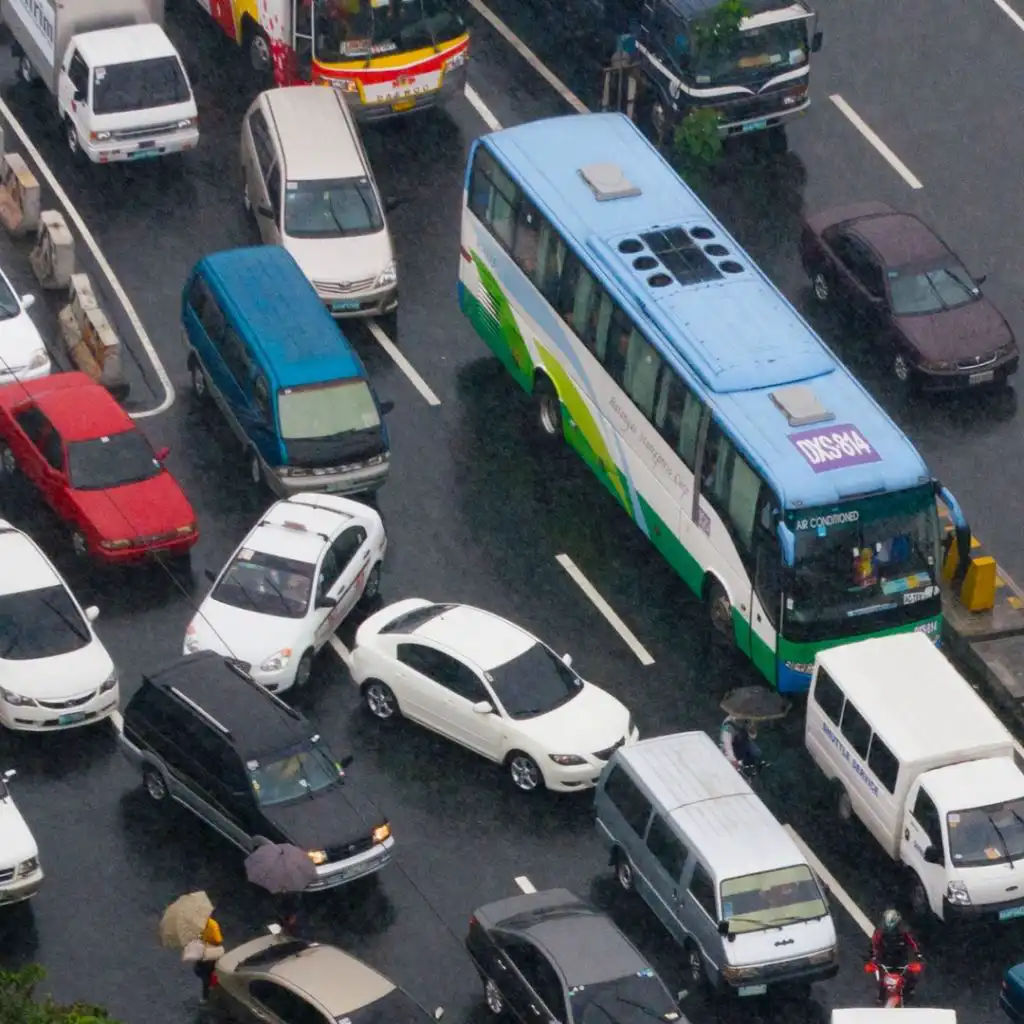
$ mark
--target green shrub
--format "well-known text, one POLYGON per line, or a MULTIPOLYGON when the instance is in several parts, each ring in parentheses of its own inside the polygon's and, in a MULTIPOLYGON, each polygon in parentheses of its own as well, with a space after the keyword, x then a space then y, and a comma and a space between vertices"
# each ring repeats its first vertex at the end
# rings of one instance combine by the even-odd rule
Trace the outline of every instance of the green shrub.
POLYGON ((51 997, 39 998, 34 992, 45 976, 43 969, 37 965, 31 965, 16 971, 0 971, 0 1024, 118 1024, 101 1008, 82 1003, 67 1005, 56 1004, 51 997))
POLYGON ((672 154, 676 167, 686 179, 701 179, 719 159, 723 148, 723 141, 719 134, 720 115, 716 110, 699 108, 690 112, 675 129, 672 141, 672 154))

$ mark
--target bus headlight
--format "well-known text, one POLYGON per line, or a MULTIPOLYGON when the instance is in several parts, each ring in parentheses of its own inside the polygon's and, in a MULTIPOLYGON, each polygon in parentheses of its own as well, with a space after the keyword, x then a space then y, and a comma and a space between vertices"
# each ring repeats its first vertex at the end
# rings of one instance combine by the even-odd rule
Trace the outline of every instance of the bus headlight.
POLYGON ((468 50, 464 50, 448 59, 445 63, 445 72, 448 73, 458 69, 466 64, 468 60, 468 50))
POLYGON ((354 79, 338 79, 331 82, 335 89, 344 93, 353 94, 358 93, 358 82, 354 79))

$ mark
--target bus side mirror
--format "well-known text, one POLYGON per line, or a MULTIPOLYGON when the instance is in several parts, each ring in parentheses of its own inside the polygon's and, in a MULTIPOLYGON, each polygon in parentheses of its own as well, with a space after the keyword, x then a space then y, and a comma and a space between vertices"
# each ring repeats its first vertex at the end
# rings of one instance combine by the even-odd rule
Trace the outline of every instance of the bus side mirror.
POLYGON ((816 53, 821 50, 823 41, 823 31, 819 30, 813 34, 811 45, 811 52, 816 53))
POLYGON ((791 569, 795 564, 795 535, 782 521, 777 524, 776 530, 782 553, 784 564, 791 569))

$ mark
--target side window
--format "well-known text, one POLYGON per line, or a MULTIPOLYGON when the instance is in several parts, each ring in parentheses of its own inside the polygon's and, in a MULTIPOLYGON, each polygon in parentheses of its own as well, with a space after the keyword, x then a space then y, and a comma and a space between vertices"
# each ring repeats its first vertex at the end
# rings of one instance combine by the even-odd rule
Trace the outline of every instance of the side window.
POLYGON ((750 550, 761 488, 761 479, 751 468, 719 426, 713 422, 709 430, 705 450, 702 490, 729 520, 735 537, 741 549, 750 550))
POLYGON ((37 448, 41 448, 47 432, 52 432, 52 426, 42 412, 34 406, 14 414, 14 418, 20 428, 37 448))
POLYGON ((257 158, 265 180, 269 174, 273 162, 274 152, 269 129, 264 115, 258 107, 250 116, 249 125, 257 158))
POLYGON ((474 214, 488 225, 495 236, 511 251, 513 247, 516 225, 516 212, 521 192, 484 147, 479 145, 475 155, 470 184, 469 207, 474 214))
POLYGON ((894 792, 899 771, 899 762, 879 736, 875 734, 872 738, 867 760, 867 766, 889 793, 894 792))
POLYGON ((88 97, 89 74, 89 67, 76 49, 71 58, 68 69, 68 75, 73 87, 84 98, 88 97))
POLYGON ((250 366, 248 357, 240 338, 232 327, 227 327, 224 332, 221 349, 224 360, 233 376, 239 384, 245 385, 249 377, 250 366))
POLYGON ((616 307, 610 297, 596 284, 588 273, 584 272, 586 282, 590 282, 592 289, 592 299, 585 311, 581 306, 579 318, 574 318, 579 329, 577 332, 590 350, 603 364, 607 361, 609 336, 616 307))
POLYGON ((625 387, 627 369, 631 347, 634 343, 634 337, 638 342, 643 340, 634 328, 629 318, 615 306, 607 332, 606 341, 598 354, 612 379, 625 387))
POLYGON ((533 280, 536 276, 539 264, 539 252, 541 217, 534 205, 524 198, 520 203, 517 215, 512 254, 515 261, 523 272, 533 280))
POLYGON ((440 651, 417 644, 399 644, 397 654, 400 661, 462 697, 473 702, 489 699, 487 692, 473 671, 454 658, 440 651))
POLYGON ((214 779, 223 782, 226 788, 238 792, 248 791, 249 786, 239 763, 231 749, 227 747, 222 738, 210 728, 196 721, 195 727, 190 730, 189 741, 198 764, 214 779))
POLYGON ((63 472, 64 464, 64 454, 61 439, 58 433, 52 429, 45 434, 41 448, 42 453, 47 463, 55 470, 63 472))
POLYGON ((754 530, 756 556, 755 591, 770 622, 777 628, 785 577, 781 547, 775 527, 779 501, 768 487, 764 486, 761 490, 754 530))
POLYGON ((531 944, 523 941, 513 940, 505 940, 502 945, 506 954, 555 1019, 560 1022, 564 1022, 566 1018, 564 992, 556 970, 542 953, 531 944))
POLYGON ((468 200, 468 207, 480 221, 487 222, 490 199, 492 174, 496 165, 493 158, 484 146, 480 145, 476 148, 470 180, 468 200))
POLYGON ((434 679, 438 673, 435 657, 437 651, 419 644, 407 643, 397 645, 397 659, 402 663, 415 671, 434 679))
POLYGON ((630 336, 625 372, 624 385, 626 391, 643 415, 649 420, 653 420, 657 384, 662 365, 661 357, 639 332, 634 330, 630 336))
POLYGON ((360 526, 352 526, 343 531, 333 542, 332 547, 337 564, 340 569, 344 569, 360 550, 367 536, 365 529, 360 526))
POLYGON ((693 898, 706 912, 713 921, 718 921, 714 883, 706 869, 699 862, 694 865, 693 875, 689 884, 688 889, 693 898))
POLYGON ((814 690, 814 699, 824 713, 834 724, 838 726, 842 717, 843 704, 845 699, 843 692, 824 668, 819 668, 817 673, 814 690))
POLYGON ((665 367, 654 415, 654 423, 660 434, 677 452, 689 468, 693 471, 699 429, 704 410, 703 404, 683 383, 671 368, 665 367))
POLYGON ((267 176, 267 187, 269 200, 272 211, 274 215, 275 223, 280 223, 282 195, 281 194, 282 186, 280 168, 279 164, 275 164, 267 176))
POLYGON ((561 277, 566 260, 567 247, 554 228, 542 217, 539 235, 537 269, 533 277, 534 283, 548 301, 554 304, 557 299, 561 277))
POLYGON ((269 387, 265 378, 261 375, 255 379, 253 386, 253 395, 254 403, 260 415, 267 424, 273 423, 273 415, 269 387))
POLYGON ((278 1018, 288 1024, 328 1024, 328 1019, 314 1007, 295 993, 272 981, 259 979, 250 983, 249 991, 254 999, 265 1006, 278 1018))
POLYGON ((622 767, 617 765, 611 771, 604 787, 605 794, 622 815, 626 822, 638 836, 643 837, 645 833, 652 809, 651 804, 622 767))
POLYGON ((923 787, 919 791, 914 806, 913 817, 927 834, 932 844, 940 847, 942 835, 939 816, 935 804, 923 787))
POLYGON ((870 726, 864 718, 849 700, 847 700, 840 725, 840 730, 850 745, 860 757, 865 758, 867 755, 872 731, 870 726))
POLYGON ((333 548, 328 548, 322 561, 318 581, 318 594, 322 596, 337 582, 341 572, 341 567, 336 558, 333 548))
POLYGON ((212 343, 219 346, 222 341, 226 327, 225 316, 203 280, 197 277, 194 289, 197 294, 202 294, 202 299, 199 306, 195 305, 190 294, 190 299, 203 327, 212 343))
POLYGON ((660 815, 654 814, 645 844, 672 881, 679 881, 687 858, 687 851, 660 815))
POLYGON ((597 306, 598 296, 596 285, 591 275, 586 271, 578 257, 573 253, 569 252, 566 257, 555 306, 565 322, 581 339, 585 340, 592 310, 597 306))
POLYGON ((192 279, 189 285, 187 293, 187 302, 189 306, 198 319, 202 321, 209 295, 209 294, 201 277, 197 273, 192 279))

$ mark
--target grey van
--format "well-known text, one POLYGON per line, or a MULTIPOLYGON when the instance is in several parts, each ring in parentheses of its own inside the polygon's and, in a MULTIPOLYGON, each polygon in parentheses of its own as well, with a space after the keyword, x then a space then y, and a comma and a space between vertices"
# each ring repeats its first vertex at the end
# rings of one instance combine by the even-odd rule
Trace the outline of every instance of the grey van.
POLYGON ((838 973, 836 931, 823 890, 797 845, 705 732, 687 732, 649 739, 617 749, 601 774, 596 791, 597 827, 621 888, 638 893, 686 953, 692 983, 741 996, 758 996, 777 986, 804 986, 838 973))

